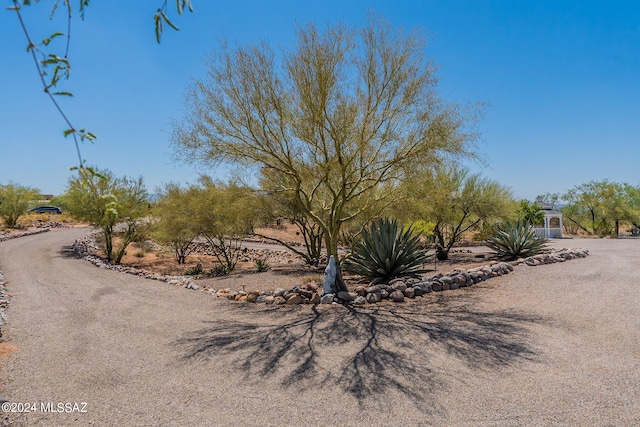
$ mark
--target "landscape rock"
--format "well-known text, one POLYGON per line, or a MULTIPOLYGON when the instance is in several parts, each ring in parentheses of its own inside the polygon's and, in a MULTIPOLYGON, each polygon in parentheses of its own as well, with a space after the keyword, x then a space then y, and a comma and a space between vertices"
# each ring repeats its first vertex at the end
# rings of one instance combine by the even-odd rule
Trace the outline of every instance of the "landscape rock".
POLYGON ((300 304, 303 302, 303 298, 300 294, 296 293, 291 294, 287 300, 286 298, 286 304, 289 305, 293 305, 300 304))
POLYGON ((276 296, 274 300, 274 304, 279 305, 285 304, 287 302, 284 297, 280 296, 276 296))
POLYGON ((410 298, 414 298, 415 294, 414 288, 412 287, 407 287, 404 291, 403 293, 405 297, 410 298))
POLYGON ((381 292, 371 292, 366 295, 366 301, 371 304, 373 304, 381 301, 382 299, 382 297, 381 292))
POLYGON ((312 304, 316 305, 321 303, 321 298, 319 294, 318 293, 314 293, 309 301, 310 304, 312 304))
POLYGON ((407 288, 406 284, 400 279, 395 279, 390 285, 391 289, 393 290, 397 290, 401 292, 404 292, 407 288))
POLYGON ((344 291, 340 291, 337 295, 339 299, 341 299, 345 301, 354 301, 358 295, 354 293, 344 291))
POLYGON ((321 304, 331 304, 334 300, 334 294, 323 294, 321 298, 321 304))
POLYGON ((404 294, 402 291, 398 290, 395 290, 389 294, 389 299, 393 300, 395 302, 403 302, 404 300, 404 294))
POLYGON ((312 298, 312 297, 315 293, 315 292, 305 289, 299 289, 298 288, 297 293, 304 297, 308 299, 312 298))
POLYGON ((367 302, 364 296, 359 295, 354 299, 353 304, 356 305, 363 305, 367 302))
POLYGON ((250 291, 247 295, 247 302, 250 303, 256 303, 259 297, 260 297, 260 293, 256 291, 250 291))
POLYGON ((378 285, 373 285, 366 289, 367 294, 368 293, 373 293, 380 292, 382 289, 383 288, 378 285))
POLYGON ((392 286, 397 283, 401 283, 404 284, 404 279, 402 278, 395 278, 388 282, 388 285, 391 286, 392 286))

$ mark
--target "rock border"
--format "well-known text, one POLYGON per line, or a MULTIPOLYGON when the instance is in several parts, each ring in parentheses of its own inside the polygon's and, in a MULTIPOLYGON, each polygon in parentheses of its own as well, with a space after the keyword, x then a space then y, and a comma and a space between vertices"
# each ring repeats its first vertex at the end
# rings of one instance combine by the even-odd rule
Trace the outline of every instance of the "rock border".
POLYGON ((47 227, 48 228, 45 228, 18 233, 14 234, 0 235, 0 242, 9 240, 22 237, 39 234, 51 231, 51 228, 47 227))
POLYGON ((96 249, 95 238, 101 231, 94 231, 82 238, 77 240, 73 243, 72 247, 77 256, 88 261, 97 267, 134 275, 152 280, 156 280, 194 290, 198 290, 199 286, 193 282, 191 276, 172 276, 156 274, 143 269, 136 269, 138 268, 110 264, 101 257, 94 255, 96 249))
POLYGON ((464 270, 455 270, 446 274, 440 273, 422 278, 395 279, 386 284, 363 286, 356 287, 353 292, 341 292, 321 295, 321 285, 312 282, 289 289, 277 288, 273 291, 254 291, 246 292, 242 291, 234 292, 226 289, 215 292, 216 296, 239 302, 260 303, 279 305, 317 304, 356 305, 374 304, 387 300, 395 302, 402 302, 406 299, 411 299, 431 293, 458 289, 471 286, 491 278, 509 274, 517 265, 535 266, 567 261, 578 258, 584 258, 589 255, 587 250, 576 248, 569 249, 565 248, 511 262, 502 262, 494 261, 487 265, 464 270))
POLYGON ((0 272, 0 342, 4 341, 3 340, 3 328, 6 322, 7 318, 6 311, 9 305, 10 299, 6 286, 8 282, 5 279, 1 270, 0 272))

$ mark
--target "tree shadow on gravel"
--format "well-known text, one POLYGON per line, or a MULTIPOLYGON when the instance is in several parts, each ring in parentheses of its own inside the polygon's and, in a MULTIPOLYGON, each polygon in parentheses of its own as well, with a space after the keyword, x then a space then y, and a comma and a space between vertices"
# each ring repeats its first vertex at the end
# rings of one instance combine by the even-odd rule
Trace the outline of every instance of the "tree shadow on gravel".
POLYGON ((537 357, 530 342, 528 326, 546 321, 540 317, 506 311, 490 312, 477 311, 471 298, 456 298, 436 297, 432 303, 406 304, 386 304, 356 307, 305 306, 293 307, 286 306, 265 308, 247 304, 232 304, 227 321, 210 322, 202 329, 189 334, 176 342, 186 361, 221 361, 226 367, 244 373, 246 378, 277 378, 283 386, 298 386, 302 389, 336 385, 355 398, 360 405, 370 402, 384 401, 389 392, 398 392, 426 412, 435 410, 433 396, 447 387, 447 362, 464 363, 476 370, 495 369, 537 357), (249 322, 233 320, 234 313, 257 320, 249 322))
POLYGON ((78 259, 80 258, 76 252, 75 251, 73 245, 63 245, 58 252, 59 257, 62 258, 72 258, 78 259))

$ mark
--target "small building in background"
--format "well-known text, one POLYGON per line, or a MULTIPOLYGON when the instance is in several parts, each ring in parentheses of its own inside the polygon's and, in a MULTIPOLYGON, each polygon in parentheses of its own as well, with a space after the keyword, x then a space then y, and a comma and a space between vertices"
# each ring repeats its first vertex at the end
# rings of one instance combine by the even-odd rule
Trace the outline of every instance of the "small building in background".
POLYGON ((559 211, 554 209, 552 204, 545 203, 539 196, 536 200, 536 202, 541 208, 544 213, 544 227, 533 227, 534 232, 536 233, 538 237, 555 238, 562 238, 562 213, 559 211))

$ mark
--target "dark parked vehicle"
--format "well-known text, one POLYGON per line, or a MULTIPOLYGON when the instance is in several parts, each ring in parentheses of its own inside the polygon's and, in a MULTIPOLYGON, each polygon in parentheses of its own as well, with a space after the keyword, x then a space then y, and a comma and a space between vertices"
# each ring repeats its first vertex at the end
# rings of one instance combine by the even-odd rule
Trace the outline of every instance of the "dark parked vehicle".
POLYGON ((42 213, 57 214, 61 214, 62 210, 58 207, 52 206, 39 206, 29 210, 29 212, 42 213))

